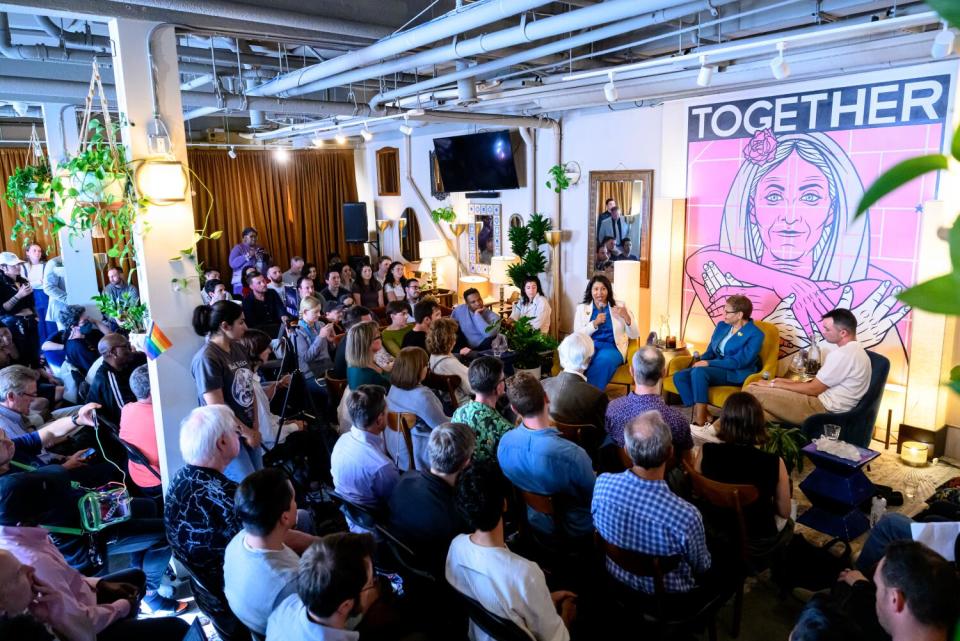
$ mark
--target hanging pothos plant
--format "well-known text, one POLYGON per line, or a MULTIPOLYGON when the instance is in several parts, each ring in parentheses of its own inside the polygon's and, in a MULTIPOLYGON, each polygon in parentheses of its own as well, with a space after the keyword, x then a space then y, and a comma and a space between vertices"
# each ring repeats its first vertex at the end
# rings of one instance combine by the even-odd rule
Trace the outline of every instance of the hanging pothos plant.
POLYGON ((516 287, 522 290, 524 279, 528 276, 538 276, 546 270, 546 258, 539 247, 546 242, 546 232, 550 230, 552 226, 551 221, 539 213, 533 213, 525 225, 509 228, 508 236, 513 254, 520 257, 520 262, 508 267, 508 274, 516 287))
POLYGON ((56 210, 57 204, 54 199, 53 178, 49 165, 46 160, 34 126, 31 135, 28 153, 32 162, 24 166, 17 167, 7 181, 5 197, 8 204, 16 213, 17 218, 11 231, 11 240, 20 240, 25 247, 34 242, 40 243, 41 236, 45 238, 48 251, 52 245, 52 235, 47 221, 56 210))
POLYGON ((430 216, 434 222, 439 224, 441 220, 450 223, 456 222, 456 216, 455 212, 451 206, 447 205, 442 207, 435 209, 430 212, 430 216))

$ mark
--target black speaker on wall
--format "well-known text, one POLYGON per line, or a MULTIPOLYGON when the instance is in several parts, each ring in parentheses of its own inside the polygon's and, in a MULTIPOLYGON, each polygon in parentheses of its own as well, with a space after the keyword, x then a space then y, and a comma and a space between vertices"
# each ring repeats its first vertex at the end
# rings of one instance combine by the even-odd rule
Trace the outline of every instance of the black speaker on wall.
POLYGON ((367 214, 366 203, 362 202, 343 203, 344 230, 346 242, 367 242, 369 239, 367 225, 367 214))

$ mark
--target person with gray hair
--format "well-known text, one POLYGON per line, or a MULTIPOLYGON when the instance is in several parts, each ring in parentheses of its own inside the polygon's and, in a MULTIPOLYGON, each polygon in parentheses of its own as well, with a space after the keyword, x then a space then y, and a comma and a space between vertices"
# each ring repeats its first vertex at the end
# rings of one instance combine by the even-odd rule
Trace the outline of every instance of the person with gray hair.
POLYGON ((609 400, 604 391, 587 382, 584 372, 589 367, 595 351, 593 340, 583 333, 576 332, 567 336, 560 344, 558 350, 560 364, 563 370, 555 377, 546 379, 542 383, 550 402, 550 416, 555 420, 568 424, 585 424, 594 426, 598 433, 602 431, 609 400))
POLYGON ((661 351, 654 346, 646 345, 639 348, 631 358, 630 369, 634 382, 634 388, 632 392, 611 402, 606 410, 605 429, 611 441, 621 448, 625 446, 624 434, 626 426, 639 414, 649 411, 657 411, 669 427, 672 434, 673 448, 678 459, 684 459, 693 462, 693 440, 688 420, 676 410, 666 404, 660 395, 660 383, 666 371, 665 359, 661 351))
MULTIPOLYGON (((621 473, 599 475, 594 490, 592 508, 594 524, 601 537, 607 542, 621 548, 655 556, 679 556, 681 560, 677 568, 665 575, 664 582, 667 593, 687 593, 699 585, 695 576, 705 574, 713 562, 707 548, 702 518, 697 508, 675 495, 664 480, 667 462, 673 457, 672 431, 659 412, 652 410, 639 414, 624 429, 626 448, 634 467, 621 473)), ((632 575, 607 557, 607 571, 619 581, 636 590, 649 594, 655 592, 652 578, 632 575)))
POLYGON ((140 451, 150 465, 145 466, 130 459, 128 464, 131 480, 149 496, 159 495, 161 491, 161 482, 158 446, 156 434, 148 367, 145 363, 132 371, 129 381, 130 388, 137 400, 132 403, 125 404, 121 411, 119 436, 122 441, 140 451))
POLYGON ((436 577, 442 577, 449 544, 456 535, 470 530, 455 508, 455 489, 460 473, 470 465, 476 445, 476 438, 472 429, 463 423, 445 422, 431 431, 428 447, 430 471, 412 470, 403 474, 389 499, 389 531, 414 550, 416 558, 423 560, 423 568, 436 577))
MULTIPOLYGON (((331 455, 331 474, 336 491, 346 500, 359 506, 375 510, 384 508, 399 479, 399 471, 394 463, 385 453, 382 433, 386 427, 387 402, 385 389, 377 385, 361 385, 347 398, 347 408, 352 421, 351 429, 337 440, 331 455)), ((348 519, 352 531, 361 532, 369 531, 361 524, 352 522, 348 519)))

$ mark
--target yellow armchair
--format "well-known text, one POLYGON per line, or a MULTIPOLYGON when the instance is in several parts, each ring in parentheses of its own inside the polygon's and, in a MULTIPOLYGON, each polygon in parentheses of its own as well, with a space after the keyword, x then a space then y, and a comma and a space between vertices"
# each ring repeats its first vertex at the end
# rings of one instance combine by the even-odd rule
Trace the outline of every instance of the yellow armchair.
MULTIPOLYGON (((715 386, 709 388, 708 399, 709 404, 721 408, 729 396, 736 392, 744 390, 747 386, 756 381, 761 380, 764 372, 768 372, 771 379, 777 376, 779 357, 779 331, 775 325, 761 321, 754 321, 755 325, 764 333, 764 339, 760 353, 762 367, 761 371, 750 375, 745 380, 742 386, 715 386)), ((663 382, 663 391, 679 394, 673 382, 673 374, 678 371, 690 367, 693 358, 689 356, 681 356, 670 361, 667 370, 667 376, 663 382)))
POLYGON ((627 357, 625 363, 620 366, 616 371, 609 384, 610 385, 623 385, 629 391, 634 382, 630 372, 630 364, 634 355, 639 348, 641 343, 639 338, 635 339, 630 339, 628 343, 627 357))

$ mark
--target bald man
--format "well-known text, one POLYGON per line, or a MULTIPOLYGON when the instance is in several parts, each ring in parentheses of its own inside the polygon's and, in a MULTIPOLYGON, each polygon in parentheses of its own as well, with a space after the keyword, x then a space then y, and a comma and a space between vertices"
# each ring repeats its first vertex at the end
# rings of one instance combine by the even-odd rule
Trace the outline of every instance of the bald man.
POLYGON ((99 416, 107 419, 115 425, 119 425, 121 410, 125 404, 137 400, 130 387, 129 381, 132 371, 146 360, 145 354, 133 351, 127 338, 117 332, 105 336, 98 342, 98 350, 103 359, 103 363, 95 375, 86 401, 99 403, 102 407, 98 412, 99 416))

